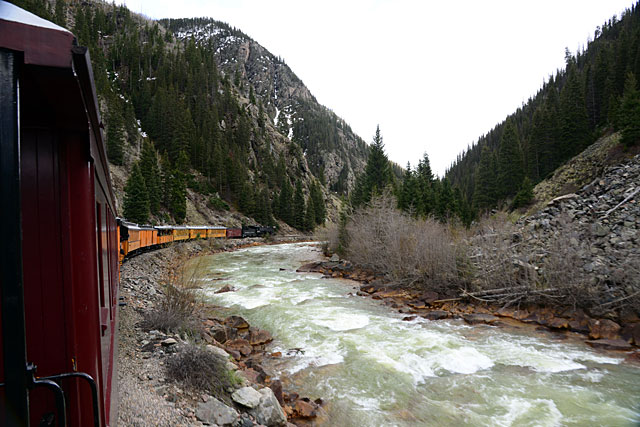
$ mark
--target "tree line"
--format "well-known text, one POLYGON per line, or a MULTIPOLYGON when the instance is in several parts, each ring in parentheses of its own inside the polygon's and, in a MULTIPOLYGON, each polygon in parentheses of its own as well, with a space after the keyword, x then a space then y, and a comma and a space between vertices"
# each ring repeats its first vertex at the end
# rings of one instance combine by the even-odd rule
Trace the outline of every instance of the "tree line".
POLYGON ((453 187, 459 189, 464 199, 479 212, 503 205, 510 200, 512 209, 525 204, 532 196, 532 187, 549 175, 559 166, 594 142, 599 137, 613 131, 621 131, 621 143, 627 148, 638 143, 640 136, 640 99, 638 95, 637 79, 640 74, 640 10, 637 4, 624 12, 620 21, 615 16, 596 29, 593 40, 582 50, 574 55, 565 50, 566 67, 552 75, 536 95, 514 113, 458 156, 445 175, 453 187))

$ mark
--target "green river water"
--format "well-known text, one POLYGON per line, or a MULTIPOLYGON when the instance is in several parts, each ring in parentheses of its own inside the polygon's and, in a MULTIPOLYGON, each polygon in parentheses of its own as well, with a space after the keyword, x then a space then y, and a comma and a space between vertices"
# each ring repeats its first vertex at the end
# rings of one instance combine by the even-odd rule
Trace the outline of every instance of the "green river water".
POLYGON ((294 272, 302 264, 323 258, 315 245, 303 243, 256 247, 204 257, 205 292, 212 303, 229 308, 229 313, 242 315, 253 325, 271 332, 275 338, 270 351, 281 351, 284 357, 266 368, 301 395, 324 400, 327 414, 322 424, 332 426, 565 426, 640 426, 640 367, 623 362, 623 355, 597 351, 576 340, 553 339, 553 335, 483 326, 469 326, 460 321, 430 321, 420 318, 410 322, 400 320, 404 316, 372 299, 353 296, 355 283, 336 279, 322 279, 320 274, 294 272), (237 291, 218 294, 213 293, 227 283, 237 291), (293 348, 301 348, 303 352, 287 351, 293 348))

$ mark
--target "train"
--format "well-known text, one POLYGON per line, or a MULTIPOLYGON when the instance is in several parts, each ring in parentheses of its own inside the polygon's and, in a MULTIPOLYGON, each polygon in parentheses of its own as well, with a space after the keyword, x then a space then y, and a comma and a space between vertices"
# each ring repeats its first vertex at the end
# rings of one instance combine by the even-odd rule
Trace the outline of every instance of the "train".
POLYGON ((117 424, 118 391, 117 382, 119 267, 126 258, 147 250, 178 241, 202 238, 257 237, 274 232, 271 227, 251 226, 240 228, 196 226, 150 226, 133 224, 117 217, 117 204, 110 177, 102 123, 88 48, 79 46, 72 32, 5 1, 0 0, 0 201, 0 234, 3 240, 0 252, 0 426, 108 426, 117 424))
POLYGON ((158 226, 144 225, 128 222, 124 219, 118 217, 119 251, 119 258, 121 262, 128 257, 138 254, 145 250, 158 248, 179 241, 199 239, 220 239, 264 237, 275 233, 275 228, 271 226, 253 225, 244 225, 240 227, 210 226, 174 226, 164 225, 158 226))

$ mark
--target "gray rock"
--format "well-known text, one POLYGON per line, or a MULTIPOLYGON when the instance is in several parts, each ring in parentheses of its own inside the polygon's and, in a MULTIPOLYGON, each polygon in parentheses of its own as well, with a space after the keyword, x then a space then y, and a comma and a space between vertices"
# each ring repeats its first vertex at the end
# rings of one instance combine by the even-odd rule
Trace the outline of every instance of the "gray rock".
POLYGON ((206 347, 207 350, 217 355, 226 360, 228 360, 230 356, 225 350, 213 345, 208 344, 206 347))
POLYGON ((212 397, 206 402, 199 404, 195 414, 198 419, 199 420, 205 423, 218 425, 224 427, 233 425, 236 421, 238 417, 238 413, 233 409, 229 407, 215 398, 212 397))
POLYGON ((164 346, 167 347, 177 344, 177 340, 173 338, 168 338, 164 340, 160 343, 164 346))
POLYGON ((338 255, 337 254, 333 254, 330 259, 330 261, 334 262, 338 262, 340 259, 338 255))
POLYGON ((231 396, 234 401, 239 404, 246 407, 251 408, 256 408, 260 403, 262 395, 257 391, 251 387, 244 387, 237 390, 231 396))
POLYGON ((279 426, 277 427, 286 426, 287 422, 286 416, 283 410, 273 392, 270 388, 264 388, 259 391, 260 398, 259 405, 249 412, 255 417, 257 422, 258 422, 269 427, 279 426))

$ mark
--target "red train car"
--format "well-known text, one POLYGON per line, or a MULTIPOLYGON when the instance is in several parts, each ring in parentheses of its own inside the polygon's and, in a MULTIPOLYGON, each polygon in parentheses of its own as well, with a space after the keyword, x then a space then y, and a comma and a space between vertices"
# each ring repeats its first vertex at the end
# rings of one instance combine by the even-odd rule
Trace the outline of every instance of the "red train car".
POLYGON ((0 250, 1 325, 0 336, 0 425, 68 425, 79 426, 116 424, 116 387, 118 280, 118 243, 115 200, 111 185, 89 54, 86 49, 78 46, 70 32, 4 1, 0 1, 0 198, 0 234, 4 238, 0 250))

